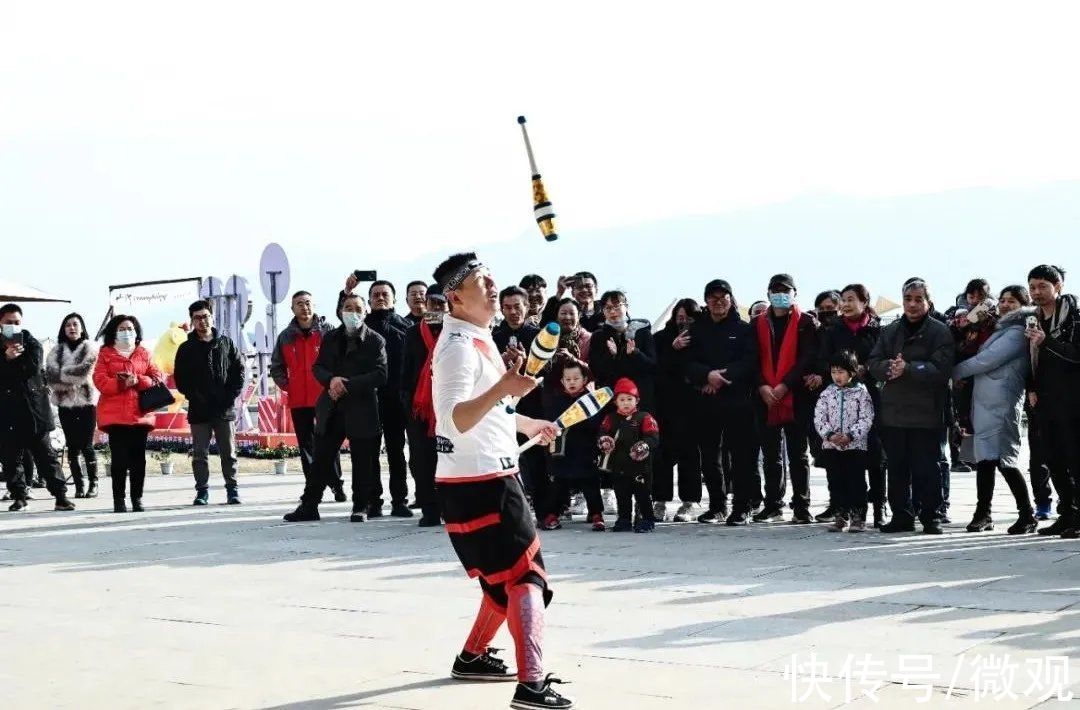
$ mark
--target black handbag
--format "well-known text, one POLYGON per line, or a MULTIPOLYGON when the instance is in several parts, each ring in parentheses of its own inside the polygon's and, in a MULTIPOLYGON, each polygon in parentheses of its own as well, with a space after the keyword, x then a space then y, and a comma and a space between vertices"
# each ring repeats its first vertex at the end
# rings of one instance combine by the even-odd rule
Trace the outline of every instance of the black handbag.
POLYGON ((171 405, 175 403, 175 397, 167 386, 162 383, 158 383, 138 393, 138 401, 139 407, 142 413, 146 414, 171 405))

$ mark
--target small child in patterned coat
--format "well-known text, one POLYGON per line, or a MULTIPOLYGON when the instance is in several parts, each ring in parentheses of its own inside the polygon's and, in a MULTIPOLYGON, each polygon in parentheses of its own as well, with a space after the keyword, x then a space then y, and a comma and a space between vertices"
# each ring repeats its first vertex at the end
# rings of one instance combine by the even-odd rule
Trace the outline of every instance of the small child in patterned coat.
POLYGON ((858 360, 852 351, 841 351, 829 362, 833 383, 821 395, 816 406, 814 420, 815 428, 823 441, 822 453, 828 475, 837 493, 835 522, 829 529, 836 532, 860 532, 864 530, 867 504, 867 438, 874 421, 874 407, 869 392, 864 385, 857 381, 858 360))
POLYGON ((602 422, 599 446, 603 454, 602 468, 612 473, 617 503, 617 520, 613 528, 615 532, 633 531, 640 533, 650 532, 656 527, 651 497, 652 483, 652 461, 658 446, 659 427, 651 413, 637 410, 640 399, 636 384, 628 378, 621 378, 614 384, 615 412, 605 416, 602 422), (637 502, 637 519, 634 523, 633 502, 637 502))

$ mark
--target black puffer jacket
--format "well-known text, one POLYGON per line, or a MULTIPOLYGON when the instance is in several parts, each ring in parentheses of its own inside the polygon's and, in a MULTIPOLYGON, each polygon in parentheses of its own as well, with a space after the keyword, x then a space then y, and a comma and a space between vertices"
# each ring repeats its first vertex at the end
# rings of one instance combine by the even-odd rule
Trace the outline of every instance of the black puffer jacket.
POLYGON ((0 436, 41 434, 52 431, 55 427, 43 372, 43 347, 30 333, 24 329, 21 334, 24 351, 20 356, 12 360, 8 360, 0 347, 0 436))
POLYGON ((654 383, 657 367, 655 346, 649 321, 642 319, 630 319, 627 331, 620 331, 605 324, 592 334, 588 362, 598 387, 614 386, 618 379, 625 377, 634 381, 640 393, 640 410, 654 412, 654 383), (629 356, 626 351, 628 338, 634 338, 635 351, 629 356), (615 355, 609 348, 609 343, 615 343, 615 355))
POLYGON ((188 419, 190 423, 199 424, 219 419, 234 420, 236 416, 235 401, 243 389, 245 368, 239 352, 234 343, 214 329, 210 341, 201 341, 195 332, 190 333, 187 340, 177 350, 174 367, 174 376, 177 388, 188 400, 188 419))
POLYGON ((705 406, 707 412, 747 406, 750 402, 750 393, 757 376, 756 349, 750 324, 743 320, 733 307, 727 317, 718 323, 706 315, 694 323, 690 330, 691 342, 682 354, 687 381, 697 389, 707 385, 709 371, 727 369, 724 377, 732 383, 723 387, 715 394, 699 396, 699 403, 705 406))

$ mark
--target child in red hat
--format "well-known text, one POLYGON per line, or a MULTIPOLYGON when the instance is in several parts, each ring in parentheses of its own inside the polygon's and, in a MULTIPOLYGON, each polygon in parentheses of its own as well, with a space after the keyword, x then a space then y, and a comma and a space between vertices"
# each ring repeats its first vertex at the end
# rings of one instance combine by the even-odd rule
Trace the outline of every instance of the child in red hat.
POLYGON ((652 483, 652 458, 658 446, 659 427, 655 419, 650 413, 639 410, 640 397, 636 384, 628 378, 621 378, 614 384, 615 412, 607 414, 602 421, 599 447, 603 453, 601 468, 612 472, 617 502, 618 518, 613 528, 615 532, 633 531, 640 533, 650 532, 656 527, 651 497, 652 483), (633 501, 637 501, 637 520, 633 515, 633 501))

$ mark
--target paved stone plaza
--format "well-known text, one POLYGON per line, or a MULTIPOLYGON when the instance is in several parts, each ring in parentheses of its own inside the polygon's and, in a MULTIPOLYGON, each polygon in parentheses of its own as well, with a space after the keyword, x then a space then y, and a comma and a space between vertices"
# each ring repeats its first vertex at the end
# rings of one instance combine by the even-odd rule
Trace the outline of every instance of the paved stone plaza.
MULTIPOLYGON (((349 504, 324 504, 322 523, 287 525, 280 520, 298 496, 302 477, 247 474, 240 478, 245 506, 226 507, 221 487, 213 489, 210 508, 192 509, 190 476, 150 477, 142 515, 113 515, 106 478, 101 499, 80 502, 76 513, 53 513, 41 490, 27 514, 0 513, 0 628, 2 708, 346 708, 484 709, 507 707, 513 684, 471 685, 450 680, 447 673, 479 603, 478 587, 460 570, 443 530, 417 529, 415 521, 386 518, 358 525, 347 523, 349 504)), ((824 526, 762 525, 740 528, 668 523, 650 535, 593 533, 580 521, 542 537, 556 598, 548 616, 547 665, 574 684, 562 687, 585 709, 736 707, 910 707, 932 692, 924 707, 1076 707, 1080 701, 1039 700, 1057 687, 1080 698, 1080 543, 1003 533, 1013 519, 1007 488, 1000 481, 995 502, 999 530, 977 536, 963 532, 974 504, 974 474, 953 476, 953 524, 943 536, 828 533, 824 526), (1068 656, 1067 687, 1060 681, 1063 665, 1051 656, 1068 656)), ((822 471, 814 472, 813 499, 825 499, 822 471)), ((512 643, 504 629, 496 641, 512 664, 512 643)))

